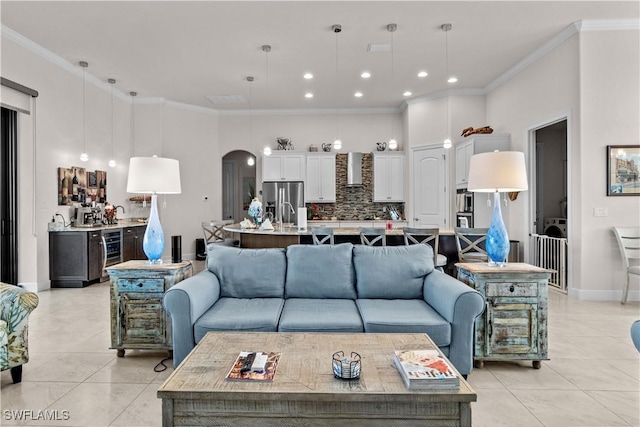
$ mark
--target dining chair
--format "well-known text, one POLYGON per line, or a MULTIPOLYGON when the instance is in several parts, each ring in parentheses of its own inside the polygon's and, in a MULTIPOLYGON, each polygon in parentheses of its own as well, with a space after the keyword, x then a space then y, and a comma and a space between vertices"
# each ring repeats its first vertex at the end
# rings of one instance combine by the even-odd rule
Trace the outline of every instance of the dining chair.
POLYGON ((404 227, 403 230, 405 245, 420 244, 427 244, 432 247, 434 254, 434 266, 442 271, 444 266, 447 264, 447 256, 438 253, 439 241, 439 228, 418 228, 404 227))
POLYGON ((371 246, 386 246, 386 234, 384 228, 366 228, 362 227, 360 230, 360 236, 361 244, 371 246))
POLYGON ((623 288, 621 303, 625 304, 627 300, 630 281, 632 276, 640 277, 640 267, 639 263, 640 259, 640 227, 612 227, 617 240, 622 259, 623 266, 623 270, 626 274, 626 282, 623 288))
POLYGON ((331 245, 334 245, 334 228, 314 227, 310 229, 311 231, 314 246, 315 245, 321 245, 327 242, 331 245))
POLYGON ((488 262, 488 256, 486 250, 486 239, 488 231, 488 228, 469 228, 455 227, 454 229, 456 245, 459 259, 460 262, 488 262))

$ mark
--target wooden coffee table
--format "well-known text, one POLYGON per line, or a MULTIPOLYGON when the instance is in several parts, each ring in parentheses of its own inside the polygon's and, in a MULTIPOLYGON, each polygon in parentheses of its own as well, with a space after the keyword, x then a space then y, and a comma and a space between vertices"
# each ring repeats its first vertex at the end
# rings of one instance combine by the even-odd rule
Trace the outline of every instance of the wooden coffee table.
POLYGON ((460 390, 416 391, 406 388, 392 361, 393 350, 402 350, 437 348, 425 334, 365 334, 295 333, 219 333, 209 332, 158 390, 157 396, 162 399, 163 413, 163 426, 230 426, 234 425, 251 426, 381 426, 471 426, 471 403, 477 400, 477 394, 462 377, 460 390), (274 382, 229 382, 225 377, 240 351, 273 351, 282 353, 274 382), (343 350, 347 355, 354 351, 361 355, 362 371, 358 380, 342 380, 332 376, 332 353, 343 350))

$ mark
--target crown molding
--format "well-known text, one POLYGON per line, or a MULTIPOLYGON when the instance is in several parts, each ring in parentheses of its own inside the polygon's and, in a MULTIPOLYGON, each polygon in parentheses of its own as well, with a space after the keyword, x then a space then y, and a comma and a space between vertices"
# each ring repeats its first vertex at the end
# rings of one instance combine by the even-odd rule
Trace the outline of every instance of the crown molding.
POLYGON ((574 23, 580 32, 599 31, 635 30, 640 30, 640 19, 619 19, 617 20, 584 20, 574 23))
POLYGON ((616 20, 583 20, 575 22, 567 27, 557 35, 547 42, 535 50, 513 67, 505 72, 484 88, 485 93, 489 93, 519 73, 575 35, 584 31, 608 31, 631 30, 640 30, 640 19, 618 19, 616 20))
POLYGON ((392 108, 384 108, 340 108, 310 109, 264 109, 242 110, 218 110, 219 116, 228 116, 277 115, 334 115, 338 113, 343 114, 398 114, 402 112, 402 107, 392 108))

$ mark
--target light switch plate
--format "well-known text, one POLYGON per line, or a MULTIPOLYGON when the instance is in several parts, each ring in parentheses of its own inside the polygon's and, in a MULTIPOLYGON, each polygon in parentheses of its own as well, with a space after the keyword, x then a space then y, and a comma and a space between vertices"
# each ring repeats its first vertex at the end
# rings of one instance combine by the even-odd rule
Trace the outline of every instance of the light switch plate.
POLYGON ((593 209, 593 213, 594 217, 604 217, 608 216, 608 209, 603 207, 597 207, 593 209))

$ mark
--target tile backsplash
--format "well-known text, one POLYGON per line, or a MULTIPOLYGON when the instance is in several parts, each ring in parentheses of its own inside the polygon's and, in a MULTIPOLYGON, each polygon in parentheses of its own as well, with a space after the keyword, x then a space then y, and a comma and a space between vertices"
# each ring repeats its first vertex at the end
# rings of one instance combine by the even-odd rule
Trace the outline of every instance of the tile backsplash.
MULTIPOLYGON (((320 216, 324 219, 330 219, 335 216, 340 220, 368 220, 377 217, 384 219, 390 219, 389 213, 383 209, 391 204, 389 203, 373 202, 373 157, 371 153, 363 153, 362 166, 362 177, 363 185, 360 187, 347 187, 347 154, 336 154, 336 203, 314 203, 318 206, 320 216)), ((404 211, 404 203, 391 203, 398 211, 403 219, 405 218, 404 211)), ((309 211, 313 211, 312 204, 306 204, 309 211)))

